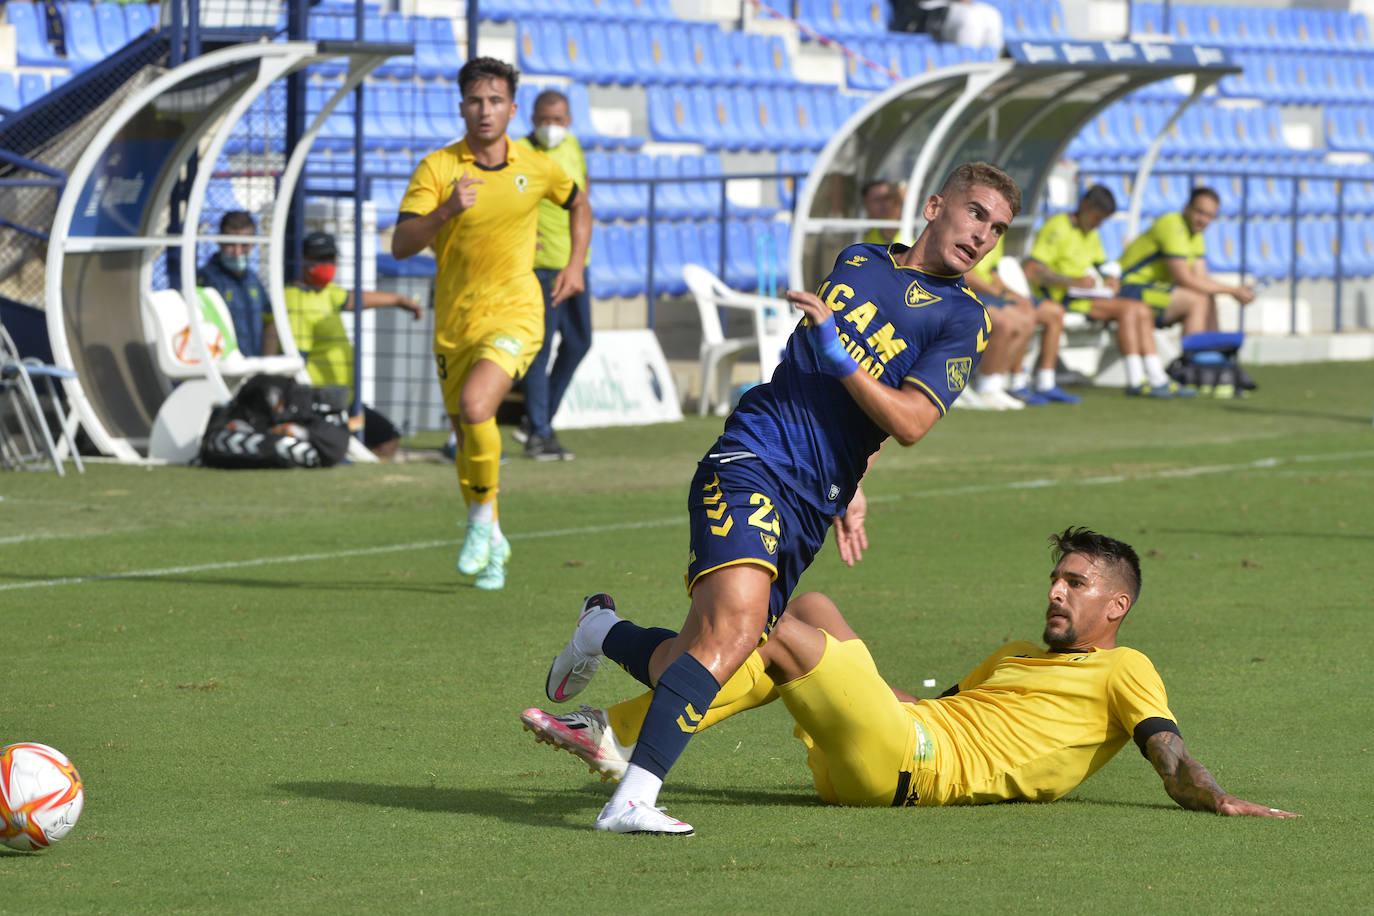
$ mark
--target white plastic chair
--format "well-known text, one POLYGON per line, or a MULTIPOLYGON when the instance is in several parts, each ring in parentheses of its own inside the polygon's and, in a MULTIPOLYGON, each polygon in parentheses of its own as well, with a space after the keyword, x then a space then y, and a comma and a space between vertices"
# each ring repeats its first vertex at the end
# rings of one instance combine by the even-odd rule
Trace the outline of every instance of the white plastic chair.
POLYGON ((746 294, 733 290, 706 268, 693 263, 683 265, 683 277, 696 302, 702 326, 702 340, 699 348, 701 377, 698 415, 728 409, 733 368, 739 357, 748 353, 756 353, 760 364, 760 381, 767 381, 776 367, 796 319, 791 304, 785 300, 746 294), (749 313, 753 320, 753 335, 746 337, 725 338, 719 314, 720 308, 740 309, 749 313))
POLYGON ((79 473, 85 470, 76 447, 74 433, 77 422, 74 416, 64 413, 54 380, 77 378, 75 371, 47 364, 33 358, 21 358, 10 334, 0 324, 0 463, 9 468, 29 468, 50 463, 60 476, 65 476, 62 451, 69 453, 79 473), (55 442, 33 382, 34 376, 42 379, 50 402, 57 415, 62 449, 55 442), (18 434, 9 431, 5 417, 7 413, 13 415, 18 434))

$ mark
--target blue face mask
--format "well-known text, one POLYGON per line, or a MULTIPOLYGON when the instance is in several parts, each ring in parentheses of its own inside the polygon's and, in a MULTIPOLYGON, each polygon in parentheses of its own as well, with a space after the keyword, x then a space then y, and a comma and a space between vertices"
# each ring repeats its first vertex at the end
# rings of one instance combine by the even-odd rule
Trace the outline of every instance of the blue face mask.
POLYGON ((225 252, 220 252, 219 259, 223 267, 228 271, 235 274, 244 274, 248 268, 248 255, 232 255, 225 252))

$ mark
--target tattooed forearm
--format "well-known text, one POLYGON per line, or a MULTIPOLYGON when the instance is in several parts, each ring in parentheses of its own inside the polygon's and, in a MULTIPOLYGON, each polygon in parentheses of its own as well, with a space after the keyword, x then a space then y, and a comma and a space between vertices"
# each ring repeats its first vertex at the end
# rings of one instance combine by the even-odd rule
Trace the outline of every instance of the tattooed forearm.
POLYGON ((1227 797, 1210 772, 1187 753, 1180 735, 1162 731, 1150 737, 1146 746, 1147 755, 1162 779, 1167 793, 1183 808, 1193 810, 1216 812, 1222 799, 1227 797))

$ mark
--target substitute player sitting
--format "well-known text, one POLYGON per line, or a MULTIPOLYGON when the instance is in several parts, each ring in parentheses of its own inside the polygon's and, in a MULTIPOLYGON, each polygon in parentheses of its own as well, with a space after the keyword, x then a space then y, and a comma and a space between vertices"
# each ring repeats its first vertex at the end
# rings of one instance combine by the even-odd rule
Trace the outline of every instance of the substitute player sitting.
POLYGON ((1215 297, 1219 294, 1230 295, 1244 307, 1256 296, 1250 286, 1225 284, 1207 275, 1204 231, 1216 217, 1219 207, 1219 195, 1210 187, 1198 186, 1193 188, 1183 211, 1163 214, 1146 231, 1127 246, 1120 260, 1123 269, 1121 296, 1143 301, 1154 310, 1155 326, 1161 328, 1182 322, 1184 335, 1215 330, 1218 326, 1215 297))
POLYGON ((468 511, 467 530, 457 563, 460 573, 477 576, 477 588, 503 589, 510 548, 500 529, 497 509, 501 440, 495 417, 501 401, 539 353, 544 333, 544 299, 534 267, 539 202, 546 198, 570 211, 570 251, 568 264, 554 279, 549 301, 554 305, 581 291, 592 220, 590 204, 561 166, 545 154, 510 141, 505 131, 515 110, 516 69, 501 61, 483 56, 466 62, 458 76, 466 138, 429 154, 419 163, 402 200, 392 242, 392 256, 402 260, 432 246, 436 256, 434 353, 445 405, 457 437, 456 469, 468 511))
MULTIPOLYGON (((736 701, 710 707, 696 730, 780 697, 795 720, 819 796, 828 803, 855 806, 927 806, 988 803, 1010 800, 1050 802, 1072 791, 1132 739, 1158 772, 1169 796, 1183 808, 1229 815, 1296 817, 1290 812, 1238 799, 1222 790, 1210 772, 1187 753, 1158 672, 1143 653, 1117 644, 1117 632, 1140 592, 1140 566, 1131 546, 1081 527, 1051 536, 1056 563, 1051 574, 1042 647, 1024 640, 1004 645, 937 699, 920 700, 883 682, 866 647, 826 596, 811 592, 795 600, 767 643, 755 651, 737 675, 736 701)), ((559 717, 531 708, 521 718, 540 740, 571 751, 608 778, 621 777, 648 700, 642 696, 603 710, 589 708, 559 717)))

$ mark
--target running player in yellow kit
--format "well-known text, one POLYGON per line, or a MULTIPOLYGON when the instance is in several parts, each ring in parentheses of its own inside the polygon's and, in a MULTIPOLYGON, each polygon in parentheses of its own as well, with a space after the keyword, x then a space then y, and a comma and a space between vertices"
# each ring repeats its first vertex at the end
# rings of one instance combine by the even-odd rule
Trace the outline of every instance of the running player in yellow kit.
POLYGON ((592 220, 591 205, 564 170, 546 155, 510 141, 505 131, 514 112, 518 71, 502 61, 484 57, 472 59, 460 69, 461 112, 468 132, 463 140, 429 154, 419 163, 403 198, 392 242, 392 255, 401 260, 432 247, 437 261, 434 352, 446 408, 458 437, 457 471, 468 510, 467 530, 457 564, 460 573, 477 576, 477 588, 502 589, 511 548, 500 530, 497 508, 501 440, 495 417, 499 404, 538 353, 544 335, 544 300, 533 266, 539 202, 545 198, 569 210, 571 249, 568 265, 555 279, 550 301, 557 303, 581 291, 592 220))
MULTIPOLYGON (((1008 800, 1051 801, 1069 793, 1132 739, 1161 776, 1166 792, 1183 808, 1233 815, 1295 817, 1293 813, 1239 799, 1222 791, 1209 771, 1187 753, 1159 675, 1144 654, 1116 643, 1117 631, 1140 591, 1139 561, 1131 546, 1080 527, 1051 536, 1057 562, 1051 576, 1043 639, 1047 648, 1023 640, 1004 645, 938 699, 920 700, 883 682, 865 646, 826 596, 811 592, 794 600, 770 638, 735 675, 744 681, 731 703, 709 708, 696 730, 779 697, 796 721, 796 735, 805 743, 817 793, 826 802, 853 806, 924 806, 989 803, 1008 800)), ((521 717, 539 739, 574 752, 605 776, 619 779, 648 700, 642 697, 604 710, 590 709, 555 717, 535 708, 521 717)))

